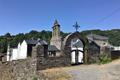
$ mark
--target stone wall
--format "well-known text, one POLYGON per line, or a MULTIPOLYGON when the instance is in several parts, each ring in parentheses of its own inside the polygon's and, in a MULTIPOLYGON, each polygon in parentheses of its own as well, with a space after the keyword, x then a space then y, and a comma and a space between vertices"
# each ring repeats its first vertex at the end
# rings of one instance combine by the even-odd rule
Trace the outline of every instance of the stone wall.
POLYGON ((0 53, 0 61, 2 62, 6 62, 7 58, 7 57, 6 53, 0 53))
POLYGON ((111 51, 111 58, 112 60, 119 59, 120 57, 120 51, 111 51))
POLYGON ((24 60, 19 60, 10 62, 0 63, 0 80, 33 80, 33 79, 36 75, 36 64, 35 59, 29 58, 28 58, 24 60))
POLYGON ((42 74, 40 74, 38 75, 39 70, 43 70, 49 68, 58 67, 65 66, 69 66, 69 64, 67 60, 64 56, 54 57, 49 57, 44 55, 45 51, 44 50, 44 46, 35 46, 34 48, 33 46, 32 52, 32 56, 27 58, 27 59, 18 60, 9 62, 0 62, 0 80, 34 80, 35 78, 39 78, 41 80, 41 79, 44 80, 44 76, 43 78, 42 74))
POLYGON ((58 67, 68 66, 71 65, 66 62, 68 61, 64 61, 66 60, 62 57, 51 57, 47 58, 43 58, 42 61, 38 61, 37 69, 40 70, 51 68, 56 67, 58 67))
POLYGON ((88 53, 89 59, 89 61, 87 61, 91 64, 92 63, 97 63, 99 60, 100 51, 100 47, 94 42, 90 42, 89 45, 89 50, 88 51, 89 55, 88 53))
POLYGON ((36 46, 38 47, 33 47, 33 52, 31 53, 33 53, 32 57, 36 57, 37 61, 37 70, 43 70, 44 69, 56 67, 67 66, 69 65, 68 61, 65 60, 67 59, 63 56, 56 57, 58 56, 54 57, 52 57, 46 56, 48 57, 44 56, 44 47, 42 46, 36 46))

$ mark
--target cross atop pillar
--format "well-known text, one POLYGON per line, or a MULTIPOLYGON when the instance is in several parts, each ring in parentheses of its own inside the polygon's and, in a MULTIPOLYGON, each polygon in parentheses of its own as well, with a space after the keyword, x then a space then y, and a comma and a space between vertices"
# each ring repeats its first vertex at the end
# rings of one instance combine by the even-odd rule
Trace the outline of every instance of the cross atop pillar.
POLYGON ((73 25, 74 29, 75 27, 76 33, 80 27, 77 22, 73 25))

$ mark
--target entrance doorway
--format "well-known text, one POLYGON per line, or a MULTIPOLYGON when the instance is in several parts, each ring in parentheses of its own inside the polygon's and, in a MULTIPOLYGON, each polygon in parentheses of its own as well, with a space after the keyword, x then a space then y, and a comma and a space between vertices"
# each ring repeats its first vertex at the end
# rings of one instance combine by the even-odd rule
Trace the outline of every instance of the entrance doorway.
POLYGON ((83 47, 84 47, 83 43, 80 39, 76 38, 75 38, 71 40, 71 64, 79 64, 83 63, 83 58, 84 54, 83 47))

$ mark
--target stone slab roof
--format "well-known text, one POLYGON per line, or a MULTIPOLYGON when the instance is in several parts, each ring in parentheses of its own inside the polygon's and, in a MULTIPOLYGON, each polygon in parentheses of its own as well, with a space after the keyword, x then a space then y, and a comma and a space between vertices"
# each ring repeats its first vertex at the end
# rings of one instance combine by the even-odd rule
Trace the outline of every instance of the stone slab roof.
POLYGON ((28 40, 25 40, 27 44, 37 44, 39 42, 36 40, 30 39, 26 39, 28 40))
POLYGON ((44 45, 48 45, 48 43, 44 40, 39 40, 41 39, 36 40, 32 39, 31 39, 24 40, 28 43, 27 44, 37 45, 35 44, 44 45))
POLYGON ((48 51, 59 51, 59 50, 56 46, 52 45, 49 45, 48 47, 48 51))
POLYGON ((102 40, 108 40, 108 37, 103 36, 94 34, 91 34, 87 35, 88 40, 89 39, 93 39, 102 40))

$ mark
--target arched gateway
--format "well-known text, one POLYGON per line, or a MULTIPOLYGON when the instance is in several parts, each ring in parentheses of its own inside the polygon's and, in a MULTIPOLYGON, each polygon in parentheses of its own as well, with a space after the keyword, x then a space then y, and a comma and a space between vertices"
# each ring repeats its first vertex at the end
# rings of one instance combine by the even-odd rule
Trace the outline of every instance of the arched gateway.
POLYGON ((69 34, 65 39, 63 43, 63 48, 62 46, 63 51, 63 55, 64 55, 68 63, 69 62, 71 64, 72 64, 87 63, 88 61, 88 42, 87 38, 86 38, 79 33, 80 32, 74 32, 76 33, 69 34))
POLYGON ((84 46, 82 41, 78 38, 73 38, 71 41, 70 48, 71 46, 71 54, 70 52, 71 56, 71 64, 76 64, 83 63, 83 52, 84 54, 83 49, 84 46))

